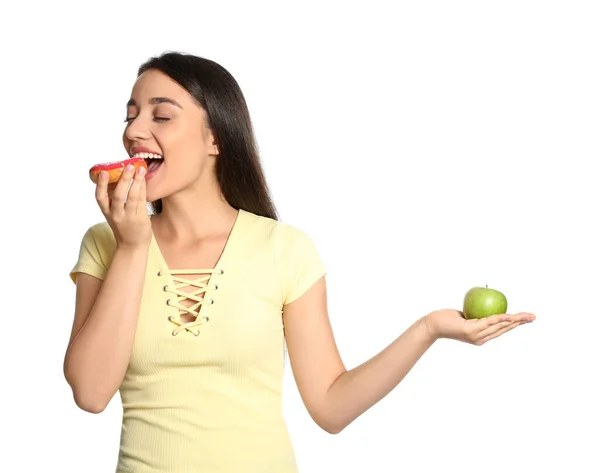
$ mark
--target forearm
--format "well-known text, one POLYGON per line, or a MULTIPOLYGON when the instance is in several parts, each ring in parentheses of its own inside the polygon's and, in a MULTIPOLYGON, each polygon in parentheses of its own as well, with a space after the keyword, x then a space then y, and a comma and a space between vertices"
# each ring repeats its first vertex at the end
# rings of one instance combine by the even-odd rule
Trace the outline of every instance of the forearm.
POLYGON ((136 330, 147 263, 148 249, 121 249, 117 248, 93 307, 84 325, 69 346, 65 361, 65 377, 72 388, 78 405, 90 406, 86 410, 102 411, 117 390, 125 374, 130 358, 136 330))
POLYGON ((424 318, 417 321, 392 343, 378 354, 359 366, 340 375, 330 387, 326 396, 325 407, 328 429, 332 434, 340 431, 393 390, 403 379, 427 350, 432 346, 434 340, 429 334, 424 318))

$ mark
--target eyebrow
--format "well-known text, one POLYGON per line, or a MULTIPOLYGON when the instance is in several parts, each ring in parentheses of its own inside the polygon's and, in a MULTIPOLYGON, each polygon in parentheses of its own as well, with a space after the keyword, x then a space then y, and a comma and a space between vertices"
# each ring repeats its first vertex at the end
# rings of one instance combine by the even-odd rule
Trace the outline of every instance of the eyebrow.
MULTIPOLYGON (((179 103, 172 99, 165 97, 154 97, 149 100, 148 103, 153 105, 158 104, 165 103, 169 103, 179 108, 183 108, 179 103)), ((127 107, 132 106, 137 106, 137 102, 132 98, 127 103, 127 107)))

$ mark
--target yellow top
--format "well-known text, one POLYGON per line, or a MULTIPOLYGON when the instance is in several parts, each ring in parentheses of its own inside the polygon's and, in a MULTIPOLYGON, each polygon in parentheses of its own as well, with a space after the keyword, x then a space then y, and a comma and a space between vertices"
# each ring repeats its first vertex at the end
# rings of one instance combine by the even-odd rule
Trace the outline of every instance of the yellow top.
MULTIPOLYGON (((301 230, 290 225, 240 210, 223 252, 215 268, 170 270, 153 236, 150 246, 138 324, 131 359, 124 379, 119 389, 123 406, 123 419, 117 473, 178 473, 191 472, 216 473, 297 473, 296 461, 282 413, 282 381, 284 366, 284 343, 282 308, 299 297, 327 272, 311 238, 301 230), (200 318, 184 324, 179 315, 184 311, 195 315, 201 305, 200 318), (187 309, 179 303, 188 296, 197 303, 187 309), (193 281, 174 275, 197 273, 200 277, 193 281), (191 293, 179 290, 190 283, 199 288, 191 293)), ((75 283, 77 271, 103 279, 110 264, 116 245, 111 228, 104 221, 89 228, 82 240, 78 260, 70 275, 75 283)))

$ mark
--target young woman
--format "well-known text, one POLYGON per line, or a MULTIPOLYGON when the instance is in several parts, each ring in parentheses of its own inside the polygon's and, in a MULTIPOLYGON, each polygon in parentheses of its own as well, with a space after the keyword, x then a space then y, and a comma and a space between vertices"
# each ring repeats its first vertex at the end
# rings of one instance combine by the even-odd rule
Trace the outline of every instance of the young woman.
POLYGON ((346 370, 337 350, 328 317, 324 267, 312 239, 300 229, 279 221, 260 164, 247 105, 236 81, 224 68, 212 61, 190 55, 168 53, 142 64, 129 101, 123 141, 128 155, 144 157, 150 163, 147 173, 126 170, 117 184, 107 185, 107 176, 102 174, 96 188, 96 200, 106 220, 86 230, 71 278, 76 284, 76 304, 73 328, 65 359, 64 372, 79 408, 99 414, 119 390, 124 410, 117 472, 148 473, 193 471, 211 473, 293 473, 298 469, 282 413, 281 399, 285 338, 293 373, 305 406, 316 423, 329 433, 338 433, 397 386, 421 356, 438 338, 449 338, 479 345, 535 318, 533 314, 499 315, 480 320, 465 320, 458 310, 437 310, 422 317, 380 353, 354 369, 346 370))

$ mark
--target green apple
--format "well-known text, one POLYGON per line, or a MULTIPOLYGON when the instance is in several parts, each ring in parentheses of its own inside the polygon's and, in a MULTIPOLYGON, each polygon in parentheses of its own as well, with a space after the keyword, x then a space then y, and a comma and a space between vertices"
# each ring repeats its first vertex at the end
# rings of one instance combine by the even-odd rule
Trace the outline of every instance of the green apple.
POLYGON ((473 287, 465 295, 463 306, 463 313, 466 319, 479 319, 498 314, 504 314, 507 310, 507 300, 504 294, 496 290, 486 287, 473 287))

